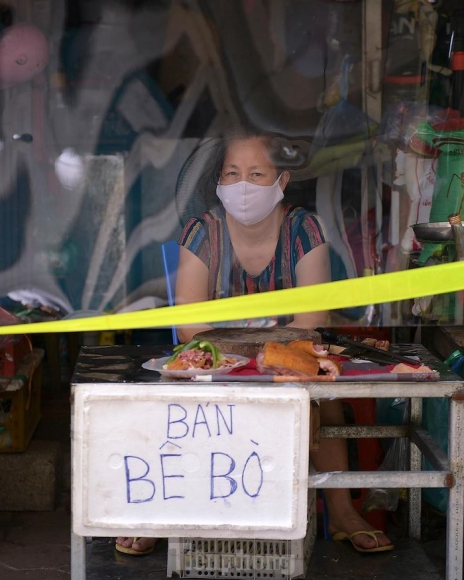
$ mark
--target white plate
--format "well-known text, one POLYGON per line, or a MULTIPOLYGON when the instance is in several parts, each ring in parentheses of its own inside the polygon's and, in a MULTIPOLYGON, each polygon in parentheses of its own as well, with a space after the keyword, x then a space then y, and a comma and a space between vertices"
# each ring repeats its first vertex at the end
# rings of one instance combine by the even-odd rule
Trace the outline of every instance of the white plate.
POLYGON ((222 367, 215 369, 201 369, 179 370, 171 370, 163 369, 163 366, 170 357, 165 357, 156 359, 152 359, 142 364, 142 368, 149 370, 156 371, 166 377, 183 379, 187 379, 199 375, 204 375, 227 374, 234 370, 244 366, 248 363, 250 359, 243 356, 232 354, 225 354, 224 356, 236 359, 237 361, 235 365, 226 367, 222 367))

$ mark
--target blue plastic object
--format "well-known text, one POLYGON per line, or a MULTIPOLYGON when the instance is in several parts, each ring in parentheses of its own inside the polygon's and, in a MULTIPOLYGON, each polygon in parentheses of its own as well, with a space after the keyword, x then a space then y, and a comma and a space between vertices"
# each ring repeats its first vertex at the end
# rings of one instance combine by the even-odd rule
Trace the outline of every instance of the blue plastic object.
MULTIPOLYGON (((161 245, 167 293, 169 307, 175 305, 175 291, 180 248, 178 243, 175 241, 168 241, 161 245)), ((173 325, 172 330, 173 345, 179 344, 179 341, 176 329, 173 325)))
POLYGON ((464 378, 464 349, 461 349, 456 350, 444 361, 446 365, 458 375, 462 378, 464 378))

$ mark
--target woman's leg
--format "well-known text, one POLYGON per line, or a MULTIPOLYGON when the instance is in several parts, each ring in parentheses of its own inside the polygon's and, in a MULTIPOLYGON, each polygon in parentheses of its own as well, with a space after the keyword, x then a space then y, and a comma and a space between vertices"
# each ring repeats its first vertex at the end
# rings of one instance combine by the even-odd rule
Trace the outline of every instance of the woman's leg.
MULTIPOLYGON (((365 530, 373 530, 372 526, 369 525, 353 507, 349 489, 329 489, 324 490, 329 517, 329 533, 339 531, 350 533, 365 530)), ((348 471, 348 457, 346 441, 342 439, 331 439, 321 438, 318 451, 311 452, 311 459, 317 471, 348 471)), ((338 425, 345 424, 342 403, 339 399, 332 401, 321 401, 321 425, 338 425)), ((372 548, 376 546, 375 540, 369 536, 361 534, 353 538, 354 543, 363 548, 372 548)), ((377 536, 379 545, 383 546, 391 543, 386 535, 382 534, 377 536)))

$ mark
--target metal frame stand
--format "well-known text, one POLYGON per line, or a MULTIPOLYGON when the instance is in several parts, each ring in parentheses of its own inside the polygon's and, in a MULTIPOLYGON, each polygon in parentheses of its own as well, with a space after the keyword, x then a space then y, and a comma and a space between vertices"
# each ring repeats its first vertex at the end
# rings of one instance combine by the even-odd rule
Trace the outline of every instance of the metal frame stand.
MULTIPOLYGON (((406 382, 400 383, 356 382, 297 384, 300 388, 309 390, 311 399, 380 398, 405 398, 410 400, 409 424, 392 426, 380 425, 352 425, 321 427, 321 437, 356 438, 377 437, 409 437, 411 450, 409 471, 345 472, 309 473, 309 488, 409 488, 409 533, 412 538, 420 539, 421 527, 421 488, 449 488, 449 497, 447 519, 446 580, 462 580, 463 572, 464 513, 464 429, 463 424, 464 382, 454 375, 438 382, 406 382), (435 397, 450 397, 449 436, 449 451, 445 453, 422 426, 422 399, 435 397), (432 471, 421 471, 422 456, 432 464, 432 471)), ((72 534, 71 541, 71 580, 86 580, 86 538, 72 534)), ((432 356, 421 345, 413 345, 422 359, 432 356)), ((274 385, 261 383, 259 387, 274 389, 274 385)), ((73 395, 79 384, 72 384, 73 395)), ((73 440, 72 449, 79 443, 73 440)), ((443 369, 444 376, 449 371, 443 369)), ((235 382, 234 386, 241 385, 235 382)))

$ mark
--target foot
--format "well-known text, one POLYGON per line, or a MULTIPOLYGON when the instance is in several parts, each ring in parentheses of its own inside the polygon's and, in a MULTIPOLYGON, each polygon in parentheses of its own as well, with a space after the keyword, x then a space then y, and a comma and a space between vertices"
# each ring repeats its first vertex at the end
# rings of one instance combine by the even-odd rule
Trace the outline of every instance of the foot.
POLYGON ((157 539, 155 538, 150 538, 118 537, 116 540, 116 545, 122 547, 128 553, 138 553, 143 554, 150 553, 153 549, 156 543, 157 539))
MULTIPOLYGON (((366 531, 372 531, 375 529, 365 521, 356 510, 352 509, 342 517, 338 516, 330 516, 329 533, 333 534, 337 532, 344 532, 348 534, 365 530, 366 531)), ((376 535, 377 542, 372 536, 365 534, 358 534, 351 539, 353 543, 360 548, 369 550, 378 546, 384 546, 391 545, 391 541, 384 533, 376 535)))

